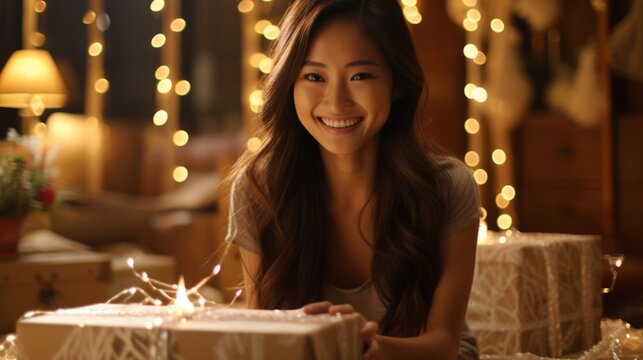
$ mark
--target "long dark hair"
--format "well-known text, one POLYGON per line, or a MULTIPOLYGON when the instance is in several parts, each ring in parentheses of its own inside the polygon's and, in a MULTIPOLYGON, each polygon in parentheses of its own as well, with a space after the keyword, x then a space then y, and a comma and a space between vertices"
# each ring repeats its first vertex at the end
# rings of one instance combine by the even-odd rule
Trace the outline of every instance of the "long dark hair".
POLYGON ((441 268, 439 242, 444 204, 443 194, 439 191, 444 180, 426 146, 418 137, 417 126, 422 123, 416 113, 425 85, 424 79, 403 14, 396 0, 294 0, 280 23, 281 33, 271 49, 274 65, 264 84, 264 105, 259 115, 262 125, 259 135, 263 146, 257 151, 246 151, 237 163, 230 177, 236 184, 237 216, 245 217, 246 231, 256 234, 261 265, 254 284, 259 307, 264 308, 296 308, 313 301, 322 300, 324 295, 328 218, 324 194, 324 175, 319 146, 298 121, 293 100, 293 85, 307 53, 310 40, 321 24, 338 16, 347 16, 355 20, 378 43, 392 70, 395 87, 402 95, 392 103, 389 119, 381 130, 378 152, 374 198, 374 232, 375 236, 372 280, 387 310, 380 322, 381 333, 396 336, 416 336, 424 329, 441 268))

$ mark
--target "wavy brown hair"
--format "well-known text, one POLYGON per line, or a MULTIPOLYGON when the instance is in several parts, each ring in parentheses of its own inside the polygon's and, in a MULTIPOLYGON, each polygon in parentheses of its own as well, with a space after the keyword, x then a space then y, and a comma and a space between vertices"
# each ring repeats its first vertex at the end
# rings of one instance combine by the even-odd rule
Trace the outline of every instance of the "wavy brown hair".
POLYGON ((388 121, 381 130, 373 196, 375 237, 373 247, 372 280, 387 310, 380 322, 380 333, 395 336, 416 336, 424 329, 441 268, 439 242, 444 206, 443 194, 440 190, 445 180, 431 156, 428 143, 417 137, 421 123, 416 113, 425 85, 424 79, 403 14, 396 0, 295 0, 290 5, 280 24, 281 33, 270 51, 275 66, 264 82, 264 106, 260 113, 262 146, 257 152, 246 151, 238 161, 229 179, 235 183, 236 217, 244 217, 245 231, 256 235, 261 266, 254 285, 259 307, 264 308, 296 308, 324 298, 323 288, 326 282, 328 210, 326 205, 324 172, 318 143, 307 132, 297 118, 293 98, 293 86, 307 54, 310 41, 318 28, 330 19, 340 16, 352 18, 376 41, 391 67, 395 86, 402 96, 393 101, 388 121))

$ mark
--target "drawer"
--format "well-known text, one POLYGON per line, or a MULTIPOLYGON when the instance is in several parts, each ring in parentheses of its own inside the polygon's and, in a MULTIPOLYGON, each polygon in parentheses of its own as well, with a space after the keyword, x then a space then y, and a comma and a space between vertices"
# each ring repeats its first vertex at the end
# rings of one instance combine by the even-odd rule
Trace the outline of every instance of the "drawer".
POLYGON ((600 192, 596 190, 587 190, 570 188, 566 189, 530 188, 524 188, 516 199, 516 203, 518 210, 518 227, 519 231, 540 232, 573 233, 578 234, 601 234, 601 203, 600 192))

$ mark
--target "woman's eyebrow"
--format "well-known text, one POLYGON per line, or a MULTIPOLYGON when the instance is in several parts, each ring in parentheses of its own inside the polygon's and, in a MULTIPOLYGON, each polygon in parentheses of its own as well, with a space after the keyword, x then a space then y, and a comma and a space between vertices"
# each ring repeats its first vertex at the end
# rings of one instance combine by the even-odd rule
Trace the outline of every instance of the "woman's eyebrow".
MULTIPOLYGON (((345 66, 347 67, 362 66, 378 66, 378 64, 374 61, 365 59, 363 60, 358 60, 350 62, 345 66)), ((303 64, 305 66, 309 66, 326 68, 327 66, 323 63, 315 61, 307 60, 305 60, 303 64)))

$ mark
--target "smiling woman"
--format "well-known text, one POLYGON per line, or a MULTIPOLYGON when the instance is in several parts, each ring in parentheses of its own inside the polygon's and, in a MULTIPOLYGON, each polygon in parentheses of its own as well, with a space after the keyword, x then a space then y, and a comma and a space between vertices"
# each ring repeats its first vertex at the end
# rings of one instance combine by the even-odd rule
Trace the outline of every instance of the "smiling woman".
POLYGON ((230 223, 227 240, 239 246, 245 267, 244 278, 250 306, 261 308, 302 308, 308 313, 358 311, 363 317, 362 335, 366 343, 365 358, 407 358, 464 359, 477 357, 475 342, 462 327, 473 274, 479 207, 476 184, 464 164, 439 153, 421 135, 417 112, 425 82, 400 6, 396 0, 293 0, 280 25, 281 33, 272 47, 273 70, 265 79, 263 108, 259 115, 263 125, 258 135, 262 145, 244 153, 231 175, 230 223))

